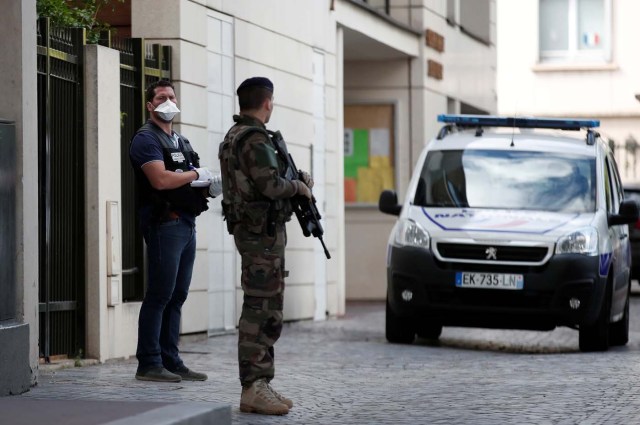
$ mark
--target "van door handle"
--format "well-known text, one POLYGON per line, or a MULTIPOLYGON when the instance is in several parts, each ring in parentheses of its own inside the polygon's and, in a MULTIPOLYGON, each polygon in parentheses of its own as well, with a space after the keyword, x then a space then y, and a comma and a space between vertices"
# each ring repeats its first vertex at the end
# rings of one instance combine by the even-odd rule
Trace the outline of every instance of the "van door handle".
POLYGON ((622 240, 626 239, 628 236, 627 234, 622 234, 624 235, 620 235, 619 239, 622 240))

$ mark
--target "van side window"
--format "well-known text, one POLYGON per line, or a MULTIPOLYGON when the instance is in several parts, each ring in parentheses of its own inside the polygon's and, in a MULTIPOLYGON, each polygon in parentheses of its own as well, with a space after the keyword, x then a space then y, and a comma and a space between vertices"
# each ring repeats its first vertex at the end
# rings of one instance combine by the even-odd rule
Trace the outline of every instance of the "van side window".
POLYGON ((618 212, 620 204, 624 198, 624 192, 623 187, 616 162, 614 156, 609 156, 612 167, 614 177, 617 199, 615 204, 615 208, 616 212, 618 212))
POLYGON ((604 196, 607 201, 607 213, 613 213, 612 207, 613 203, 613 191, 611 185, 611 171, 609 167, 609 160, 607 157, 604 164, 604 196))
POLYGON ((607 186, 607 211, 610 213, 617 214, 623 197, 622 187, 615 164, 615 162, 611 156, 607 155, 606 161, 607 167, 606 165, 607 172, 605 176, 605 182, 607 186))

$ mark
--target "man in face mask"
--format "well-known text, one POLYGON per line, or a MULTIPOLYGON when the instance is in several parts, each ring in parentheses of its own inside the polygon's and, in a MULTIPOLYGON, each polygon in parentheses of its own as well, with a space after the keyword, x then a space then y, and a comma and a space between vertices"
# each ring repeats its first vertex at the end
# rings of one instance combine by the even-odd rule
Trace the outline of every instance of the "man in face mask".
POLYGON ((161 80, 151 84, 146 91, 146 105, 150 118, 136 133, 130 144, 130 159, 136 176, 140 226, 147 246, 146 257, 148 276, 147 288, 139 316, 138 342, 136 355, 139 363, 135 377, 140 380, 164 382, 178 382, 182 380, 202 381, 207 379, 207 375, 191 370, 185 366, 179 355, 178 344, 181 313, 181 308, 187 297, 195 258, 196 243, 195 232, 195 218, 207 208, 207 197, 215 197, 221 193, 221 180, 219 174, 214 176, 207 168, 200 167, 199 158, 187 139, 172 129, 172 120, 179 111, 173 85, 169 81, 161 80))

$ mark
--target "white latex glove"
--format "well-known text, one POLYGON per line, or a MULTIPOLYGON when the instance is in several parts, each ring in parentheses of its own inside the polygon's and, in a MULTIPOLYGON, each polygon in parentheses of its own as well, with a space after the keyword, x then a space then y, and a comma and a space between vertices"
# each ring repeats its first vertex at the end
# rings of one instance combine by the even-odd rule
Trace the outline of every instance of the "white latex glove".
POLYGON ((200 168, 196 168, 196 170, 195 170, 198 174, 198 180, 203 181, 209 181, 213 179, 213 176, 210 170, 206 167, 202 167, 200 168))
POLYGON ((191 187, 208 187, 213 179, 213 175, 209 169, 205 167, 201 167, 194 170, 198 173, 198 179, 191 182, 191 187))
POLYGON ((215 173, 212 177, 211 183, 209 187, 209 195, 214 198, 218 196, 222 193, 222 177, 220 173, 215 173))

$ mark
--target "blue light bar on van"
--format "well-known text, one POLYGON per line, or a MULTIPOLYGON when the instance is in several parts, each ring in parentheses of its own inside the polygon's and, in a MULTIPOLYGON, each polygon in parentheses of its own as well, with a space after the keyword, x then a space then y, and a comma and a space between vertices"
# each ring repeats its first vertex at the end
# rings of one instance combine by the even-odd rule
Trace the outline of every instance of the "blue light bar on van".
POLYGON ((437 116, 438 122, 453 124, 460 127, 506 127, 529 128, 562 129, 560 130, 579 130, 582 128, 590 128, 599 127, 601 121, 597 120, 584 120, 565 118, 537 118, 503 117, 487 115, 460 115, 442 114, 437 116))

